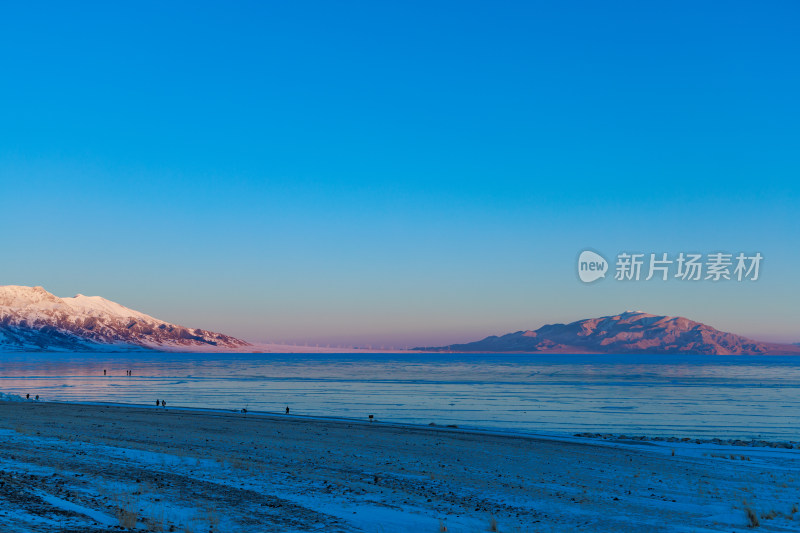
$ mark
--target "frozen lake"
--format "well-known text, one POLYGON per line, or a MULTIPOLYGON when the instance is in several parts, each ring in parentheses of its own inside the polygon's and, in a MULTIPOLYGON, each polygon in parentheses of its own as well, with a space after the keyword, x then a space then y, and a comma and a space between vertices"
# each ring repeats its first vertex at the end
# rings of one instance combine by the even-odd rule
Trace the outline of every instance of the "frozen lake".
POLYGON ((380 421, 431 423, 532 432, 574 433, 587 431, 649 435, 800 440, 800 357, 698 356, 426 354, 178 354, 170 353, 108 354, 4 354, 0 358, 0 393, 40 395, 44 400, 154 404, 157 397, 174 406, 280 412, 290 405, 292 414, 365 418, 370 414, 380 421))

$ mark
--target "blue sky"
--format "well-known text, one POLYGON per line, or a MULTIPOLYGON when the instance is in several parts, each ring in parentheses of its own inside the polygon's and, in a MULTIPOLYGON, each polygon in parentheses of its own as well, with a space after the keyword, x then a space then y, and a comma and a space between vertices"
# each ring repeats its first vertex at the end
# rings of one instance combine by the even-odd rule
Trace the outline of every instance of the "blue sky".
POLYGON ((4 226, 0 283, 43 286, 58 295, 98 294, 164 319, 258 340, 389 345, 448 343, 631 309, 688 316, 720 328, 767 340, 800 341, 799 239, 800 95, 798 4, 788 1, 759 3, 421 2, 85 3, 7 2, 0 6, 0 218, 4 226), (760 251, 765 257, 760 280, 754 283, 580 283, 575 276, 576 255, 587 246, 602 252, 760 251))

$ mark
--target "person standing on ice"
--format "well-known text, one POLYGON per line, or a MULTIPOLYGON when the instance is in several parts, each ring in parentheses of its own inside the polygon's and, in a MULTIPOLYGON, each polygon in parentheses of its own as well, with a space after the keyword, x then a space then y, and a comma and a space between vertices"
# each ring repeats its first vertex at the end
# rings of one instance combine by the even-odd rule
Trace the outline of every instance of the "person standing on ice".
POLYGON ((290 408, 287 406, 285 410, 285 414, 287 414, 288 415, 290 411, 290 408))

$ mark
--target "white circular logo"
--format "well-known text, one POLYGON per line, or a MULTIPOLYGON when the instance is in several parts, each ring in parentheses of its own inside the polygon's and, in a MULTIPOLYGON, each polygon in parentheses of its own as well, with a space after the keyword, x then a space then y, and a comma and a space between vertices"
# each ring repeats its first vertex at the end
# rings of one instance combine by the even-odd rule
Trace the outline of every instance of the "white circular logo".
POLYGON ((586 250, 580 253, 578 261, 578 274, 580 279, 585 283, 590 283, 605 277, 608 267, 608 262, 600 255, 590 250, 586 250))

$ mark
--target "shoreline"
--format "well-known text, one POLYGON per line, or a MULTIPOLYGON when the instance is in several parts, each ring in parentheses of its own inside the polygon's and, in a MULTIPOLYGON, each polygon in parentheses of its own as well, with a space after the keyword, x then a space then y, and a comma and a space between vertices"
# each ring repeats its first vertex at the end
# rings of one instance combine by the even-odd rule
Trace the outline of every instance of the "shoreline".
POLYGON ((800 480, 793 474, 800 469, 800 452, 794 449, 729 446, 680 442, 625 441, 481 431, 472 429, 274 414, 245 415, 225 410, 55 402, 16 401, 0 403, 0 511, 0 531, 49 531, 55 529, 103 533, 131 523, 141 530, 208 531, 400 531, 487 531, 494 520, 500 531, 616 531, 629 528, 654 531, 748 531, 748 509, 761 516, 761 529, 789 530, 800 526, 800 480))
POLYGON ((151 405, 119 402, 81 402, 61 400, 26 399, 14 394, 5 394, 0 391, 0 403, 8 401, 16 402, 49 403, 106 407, 124 407, 181 412, 192 412, 249 417, 261 417, 277 420, 289 419, 324 422, 342 422, 358 424, 377 425, 400 429, 435 429, 476 435, 505 436, 515 436, 526 438, 573 442, 620 442, 633 444, 638 443, 660 443, 667 444, 682 443, 727 446, 793 449, 800 449, 800 441, 750 438, 697 437, 631 434, 608 432, 581 432, 571 431, 557 432, 516 430, 508 428, 499 428, 431 422, 423 423, 377 420, 370 421, 363 418, 339 416, 312 415, 250 410, 244 415, 240 409, 233 409, 171 405, 165 408, 151 405))
POLYGON ((488 355, 549 356, 555 355, 570 356, 587 356, 676 357, 674 356, 733 358, 800 357, 800 345, 781 345, 781 350, 764 353, 745 353, 739 354, 725 353, 669 352, 654 351, 607 352, 586 350, 495 351, 485 350, 440 350, 424 348, 384 349, 356 347, 324 347, 300 345, 264 345, 252 344, 246 347, 178 346, 173 347, 140 345, 126 345, 118 346, 113 350, 111 345, 107 350, 89 349, 82 351, 64 349, 36 350, 3 346, 0 353, 7 354, 68 354, 125 355, 148 354, 186 354, 211 355, 215 354, 290 355, 460 355, 484 356, 488 355))

